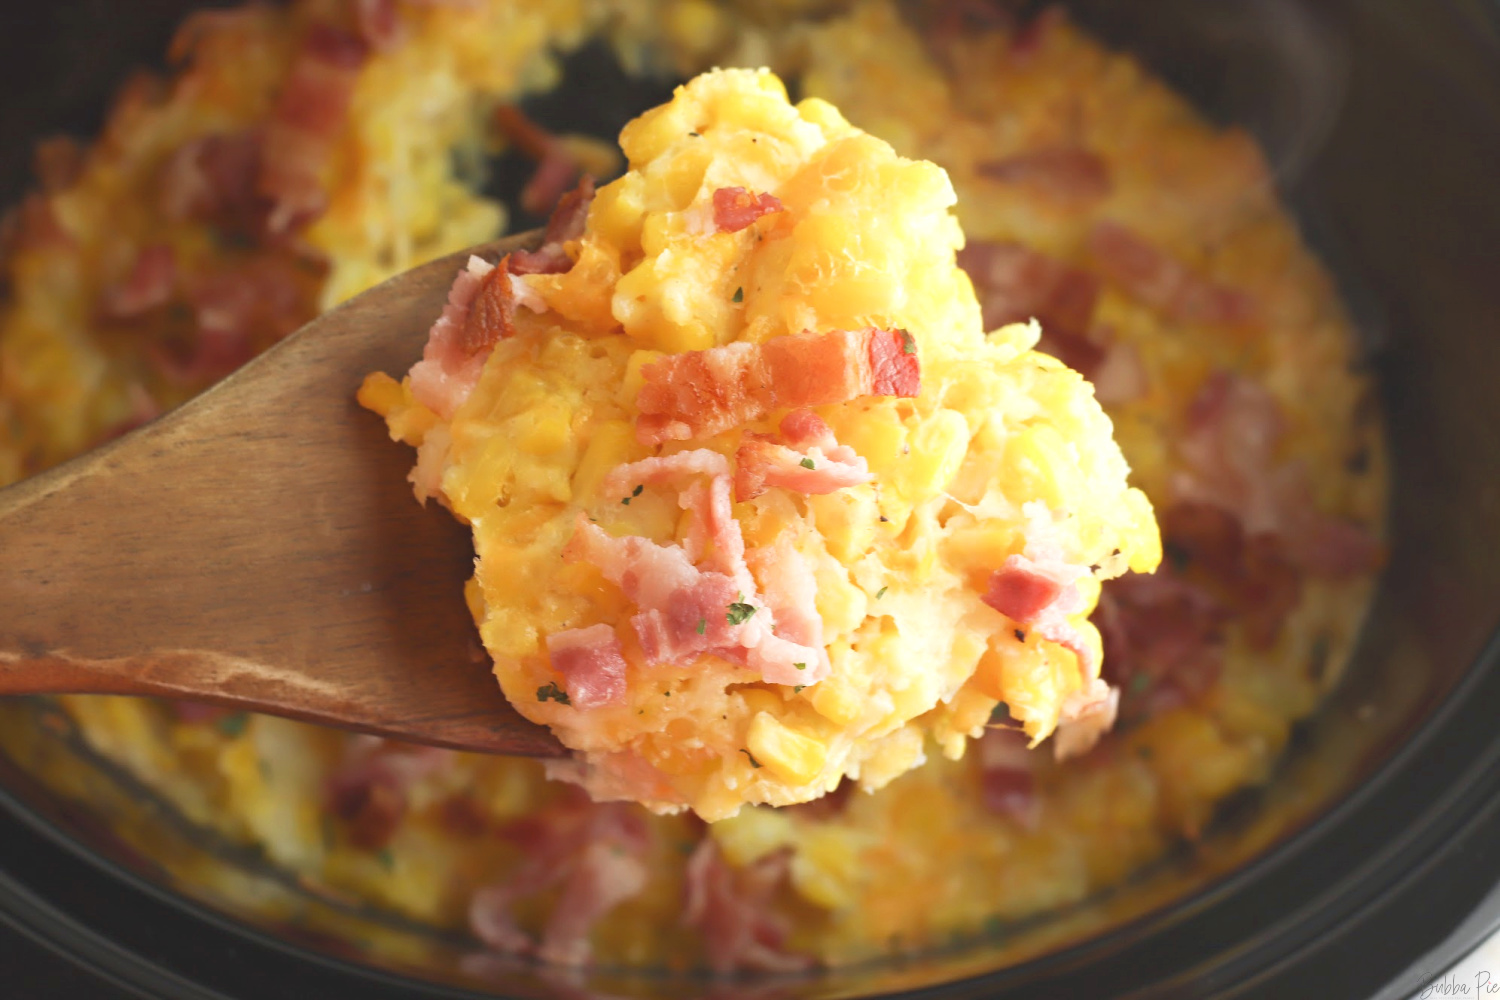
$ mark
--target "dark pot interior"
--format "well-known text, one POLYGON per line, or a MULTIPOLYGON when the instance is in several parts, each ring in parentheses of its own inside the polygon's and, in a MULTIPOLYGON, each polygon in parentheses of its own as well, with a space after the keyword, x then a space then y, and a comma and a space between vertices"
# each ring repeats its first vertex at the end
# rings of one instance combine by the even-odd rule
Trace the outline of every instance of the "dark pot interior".
MULTIPOLYGON (((1393 458, 1392 556, 1358 655, 1330 706, 1305 727, 1273 788, 1233 804, 1203 845, 1101 900, 1001 940, 930 958, 839 973, 806 984, 722 986, 719 995, 868 995, 927 988, 925 995, 1364 996, 1441 942, 1500 876, 1500 738, 1493 720, 1500 693, 1493 634, 1500 609, 1500 295, 1500 201, 1493 188, 1500 147, 1500 11, 1486 0, 1336 0, 1315 5, 1283 0, 1224 4, 1098 0, 1070 4, 1081 21, 1115 44, 1137 52, 1214 116, 1251 125, 1262 138, 1309 238, 1336 274, 1366 339, 1367 361, 1378 372, 1393 458)), ((355 961, 360 952, 346 941, 300 935, 230 900, 213 901, 231 920, 160 885, 150 859, 132 855, 87 811, 58 801, 16 769, 6 769, 0 816, 0 918, 112 979, 160 996, 413 996, 418 986, 355 961)), ((87 136, 97 127, 108 94, 132 67, 155 61, 180 14, 197 3, 140 0, 126 8, 99 0, 7 8, 0 37, 0 202, 12 203, 28 185, 29 149, 38 137, 60 130, 87 136)), ((605 135, 660 95, 660 86, 574 78, 565 92, 536 102, 537 115, 605 135)), ((566 994, 579 987, 517 967, 492 970, 497 987, 515 994, 566 994)), ((700 995, 705 986, 621 976, 593 988, 659 995, 700 995)), ((395 971, 460 986, 451 961, 462 945, 434 943, 432 964, 395 971)), ((220 851, 186 828, 166 837, 176 851, 220 851)), ((293 898, 301 890, 264 872, 261 889, 293 898)), ((145 793, 122 778, 112 793, 124 803, 145 793)), ((1463 942, 1447 942, 1433 961, 1455 957, 1463 942)))

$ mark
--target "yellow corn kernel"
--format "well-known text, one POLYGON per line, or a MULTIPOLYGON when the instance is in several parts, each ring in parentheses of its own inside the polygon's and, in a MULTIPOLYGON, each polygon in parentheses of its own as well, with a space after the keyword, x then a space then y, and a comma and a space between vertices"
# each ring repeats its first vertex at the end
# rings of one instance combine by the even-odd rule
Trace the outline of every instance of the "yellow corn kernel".
POLYGON ((959 572, 986 571, 1000 568, 1009 555, 1021 553, 1026 540, 1019 526, 994 519, 969 527, 954 529, 940 542, 943 556, 959 572))
POLYGON ((1018 502, 1040 498, 1053 510, 1071 507, 1071 499, 1079 495, 1081 487, 1078 471, 1070 457, 1069 445, 1050 424, 1037 424, 1028 427, 1012 438, 1007 446, 1002 463, 1004 474, 1001 480, 1006 493, 1018 502))
POLYGON ((822 535, 831 555, 847 565, 868 551, 875 543, 880 514, 873 490, 866 488, 836 490, 832 493, 808 497, 808 505, 813 513, 818 530, 822 535))
POLYGON ((852 584, 845 569, 839 565, 821 561, 815 569, 816 588, 816 606, 819 616, 823 619, 825 640, 851 632, 865 620, 869 605, 869 600, 864 591, 852 584))
POLYGON ((852 127, 847 120, 835 106, 820 98, 810 97, 802 100, 795 107, 802 118, 819 126, 827 137, 831 139, 848 132, 852 127))
POLYGON ((598 496, 603 478, 615 467, 632 461, 638 449, 632 425, 624 420, 612 420, 596 425, 572 479, 572 494, 584 503, 598 496))
POLYGON ((767 712, 775 714, 782 711, 784 703, 779 695, 769 690, 759 687, 748 686, 737 689, 739 694, 748 710, 753 713, 763 713, 767 712))
POLYGON ((711 835, 730 865, 737 867, 744 867, 777 850, 794 842, 794 832, 789 814, 767 807, 746 807, 734 816, 713 824, 709 829, 711 835))
POLYGON ((564 403, 554 399, 540 404, 530 410, 511 419, 507 428, 507 436, 514 447, 533 455, 551 456, 570 444, 572 436, 571 422, 572 410, 564 403))
POLYGON ((761 765, 768 768, 784 782, 801 785, 812 782, 823 769, 827 758, 827 747, 821 740, 797 731, 783 724, 768 712, 762 711, 753 718, 747 734, 747 748, 761 765))
POLYGON ((919 423, 911 437, 911 450, 905 466, 896 480, 896 485, 906 499, 916 505, 940 493, 957 474, 968 449, 969 437, 968 423, 958 411, 943 409, 919 423))
POLYGON ((859 881, 864 869, 860 862, 859 854, 847 831, 823 827, 814 827, 801 832, 791 864, 790 875, 794 890, 805 899, 825 909, 834 910, 847 908, 856 902, 859 881))
POLYGON ((847 726, 859 717, 861 709, 861 700, 858 693, 842 679, 836 676, 831 676, 818 683, 811 691, 810 700, 813 707, 820 715, 839 726, 847 726))
POLYGON ((1161 561, 1162 551, 1160 532, 1150 501, 1140 489, 1130 487, 1124 497, 1124 507, 1130 516, 1129 525, 1121 546, 1129 553, 1129 565, 1132 571, 1142 573, 1154 571, 1161 561))

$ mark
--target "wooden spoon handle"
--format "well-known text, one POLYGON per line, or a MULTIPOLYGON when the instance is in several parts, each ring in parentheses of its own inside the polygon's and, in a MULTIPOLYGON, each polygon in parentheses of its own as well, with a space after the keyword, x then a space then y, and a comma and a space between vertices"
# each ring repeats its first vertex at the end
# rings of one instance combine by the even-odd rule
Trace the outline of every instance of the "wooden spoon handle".
MULTIPOLYGON (((369 370, 402 371, 416 358, 466 252, 422 266, 344 304, 186 405, 128 436, 0 493, 0 694, 82 692, 165 695, 199 699, 443 745, 530 754, 560 752, 554 740, 516 714, 501 695, 464 604, 462 585, 473 569, 469 534, 440 508, 419 509, 405 481, 411 452, 388 441, 378 417, 358 409, 353 392, 369 370)), ((534 241, 534 233, 472 250, 492 258, 534 241)))

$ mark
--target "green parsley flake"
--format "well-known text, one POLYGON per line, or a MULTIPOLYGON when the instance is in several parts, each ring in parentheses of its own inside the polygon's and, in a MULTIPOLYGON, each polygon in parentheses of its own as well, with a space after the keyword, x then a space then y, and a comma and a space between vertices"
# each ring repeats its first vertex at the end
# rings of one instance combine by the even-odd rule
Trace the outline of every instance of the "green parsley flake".
POLYGON ((700 618, 696 628, 697 635, 704 635, 706 630, 706 618, 700 618))
POLYGON ((875 596, 877 600, 883 598, 883 597, 889 588, 884 586, 878 590, 875 596))
POLYGON ((904 353, 910 355, 915 355, 917 351, 915 337, 908 331, 903 329, 899 331, 901 335, 904 353))
POLYGON ((794 663, 794 667, 799 670, 805 670, 807 665, 806 663, 794 663))
POLYGON ((233 738, 240 736, 244 732, 249 720, 248 713, 238 712, 221 718, 215 723, 215 728, 226 737, 233 738))
POLYGON ((808 457, 801 460, 800 464, 803 468, 810 469, 814 469, 815 467, 814 459, 808 457))
POLYGON ((383 848, 376 855, 377 860, 384 869, 389 872, 393 869, 394 863, 394 858, 390 848, 383 848))
POLYGON ((753 769, 758 769, 763 766, 748 749, 742 748, 740 752, 745 753, 753 769))
POLYGON ((795 685, 794 688, 794 693, 800 693, 807 685, 795 685))
POLYGON ((742 287, 740 287, 735 290, 732 300, 735 303, 742 303, 744 298, 744 292, 742 287))
MULTIPOLYGON (((758 609, 751 604, 738 601, 727 606, 726 621, 731 625, 739 625, 748 620, 758 609)), ((742 592, 739 596, 743 598, 742 592)))
POLYGON ((564 705, 571 704, 568 694, 559 688, 555 681, 547 684, 537 689, 537 700, 542 703, 551 700, 564 705))

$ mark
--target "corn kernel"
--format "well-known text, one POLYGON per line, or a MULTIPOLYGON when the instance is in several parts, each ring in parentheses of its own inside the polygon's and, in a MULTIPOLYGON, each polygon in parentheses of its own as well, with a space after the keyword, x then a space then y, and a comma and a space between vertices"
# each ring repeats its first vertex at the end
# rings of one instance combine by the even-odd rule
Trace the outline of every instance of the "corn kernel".
POLYGON ((823 680, 812 689, 810 700, 813 707, 820 715, 839 726, 847 726, 859 717, 861 710, 861 700, 858 693, 839 677, 833 676, 823 680))
POLYGON ((760 764, 772 770, 776 777, 786 782, 798 784, 809 784, 819 775, 827 760, 827 747, 821 740, 799 732, 783 724, 767 712, 761 711, 752 719, 747 736, 747 748, 760 764))
POLYGON ((791 865, 790 876, 795 891, 810 902, 827 910, 845 909, 855 903, 861 875, 864 871, 856 847, 845 830, 817 827, 802 831, 791 865))
POLYGON ((895 483, 906 499, 913 504, 918 504, 942 492, 959 471, 968 448, 969 438, 968 422, 956 411, 944 409, 938 411, 917 426, 911 437, 911 450, 906 464, 895 483))
POLYGON ((1069 458, 1069 446, 1055 428, 1048 424, 1037 424, 1028 427, 1013 438, 1007 446, 1002 465, 1005 472, 1002 482, 1008 495, 1019 502, 1035 498, 1043 499, 1053 510, 1070 507, 1072 498, 1079 495, 1081 488, 1078 470, 1069 458))

